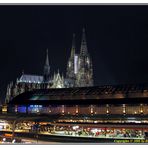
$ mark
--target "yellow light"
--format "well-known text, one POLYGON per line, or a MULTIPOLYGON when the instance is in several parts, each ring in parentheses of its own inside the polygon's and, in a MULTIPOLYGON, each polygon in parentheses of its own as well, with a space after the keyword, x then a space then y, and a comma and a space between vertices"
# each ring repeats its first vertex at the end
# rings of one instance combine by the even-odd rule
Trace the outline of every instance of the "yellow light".
POLYGON ((123 114, 127 113, 126 112, 125 104, 123 104, 123 114))
POLYGON ((140 113, 143 113, 143 104, 140 104, 140 113))
POLYGON ((62 114, 64 114, 64 105, 62 105, 62 114))
POLYGON ((2 108, 2 112, 7 112, 7 106, 5 104, 2 108))
POLYGON ((76 105, 76 114, 78 114, 78 105, 76 105))
POLYGON ((106 106, 107 108, 106 112, 108 115, 109 111, 109 105, 107 104, 106 106))
POLYGON ((92 115, 94 111, 93 110, 93 105, 91 105, 91 113, 92 115))
POLYGON ((126 112, 124 108, 123 113, 125 113, 126 112))

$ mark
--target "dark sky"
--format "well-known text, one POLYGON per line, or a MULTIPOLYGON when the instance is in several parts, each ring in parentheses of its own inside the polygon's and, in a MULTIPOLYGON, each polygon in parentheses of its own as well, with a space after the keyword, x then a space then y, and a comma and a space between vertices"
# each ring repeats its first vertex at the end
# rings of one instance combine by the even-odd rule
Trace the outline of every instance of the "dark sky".
POLYGON ((136 83, 148 83, 148 6, 0 6, 0 78, 0 96, 4 97, 6 86, 9 81, 14 81, 21 75, 22 69, 27 74, 37 74, 41 75, 43 72, 43 68, 45 60, 45 52, 47 47, 49 50, 49 60, 51 68, 51 74, 59 68, 60 72, 65 74, 66 67, 68 58, 70 54, 72 34, 76 32, 76 42, 77 52, 79 52, 80 46, 81 36, 83 25, 86 29, 86 33, 88 46, 88 50, 93 61, 94 77, 95 85, 113 84, 136 83))

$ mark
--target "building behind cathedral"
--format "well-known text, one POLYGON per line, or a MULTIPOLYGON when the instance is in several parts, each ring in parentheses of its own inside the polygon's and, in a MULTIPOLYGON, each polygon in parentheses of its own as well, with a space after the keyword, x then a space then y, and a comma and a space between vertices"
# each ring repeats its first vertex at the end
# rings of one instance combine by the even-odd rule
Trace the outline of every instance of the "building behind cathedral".
POLYGON ((52 76, 50 73, 50 68, 48 54, 48 50, 47 48, 46 54, 46 58, 44 67, 43 71, 43 75, 36 75, 26 74, 23 72, 21 76, 17 79, 15 83, 11 82, 8 84, 7 89, 5 103, 7 103, 14 97, 26 91, 29 91, 35 89, 40 89, 59 88, 79 87, 84 87, 93 86, 93 72, 92 61, 88 52, 86 39, 85 30, 86 29, 83 29, 80 50, 80 54, 76 53, 75 38, 75 34, 73 34, 73 38, 72 43, 71 52, 70 56, 68 60, 66 72, 66 76, 61 75, 59 71, 52 76))

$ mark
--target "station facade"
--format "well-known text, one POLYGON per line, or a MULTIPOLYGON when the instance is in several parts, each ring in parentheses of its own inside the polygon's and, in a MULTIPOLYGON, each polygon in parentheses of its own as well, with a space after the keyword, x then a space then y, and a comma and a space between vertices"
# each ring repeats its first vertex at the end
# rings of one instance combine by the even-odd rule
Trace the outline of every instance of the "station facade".
POLYGON ((23 93, 15 97, 9 104, 9 108, 12 112, 29 113, 35 113, 55 115, 84 115, 88 116, 93 115, 121 115, 128 116, 126 115, 135 116, 144 116, 148 115, 148 85, 144 84, 140 86, 136 85, 120 86, 111 86, 89 87, 72 88, 52 89, 47 89, 35 90, 28 92, 23 93))

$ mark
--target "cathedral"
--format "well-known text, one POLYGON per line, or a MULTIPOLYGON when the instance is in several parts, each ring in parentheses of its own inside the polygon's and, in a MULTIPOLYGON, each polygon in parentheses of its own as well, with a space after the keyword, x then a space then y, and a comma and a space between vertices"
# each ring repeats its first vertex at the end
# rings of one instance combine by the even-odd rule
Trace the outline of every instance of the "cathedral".
POLYGON ((37 75, 25 74, 23 71, 22 74, 19 78, 18 77, 15 83, 11 82, 8 84, 7 89, 5 101, 5 103, 7 103, 14 97, 26 91, 29 91, 35 89, 41 89, 60 88, 79 87, 84 87, 93 86, 93 72, 92 61, 88 52, 86 38, 85 31, 84 27, 82 33, 82 38, 81 42, 80 51, 79 53, 76 53, 75 36, 73 33, 73 37, 71 51, 70 56, 68 60, 66 72, 66 76, 61 75, 59 71, 52 76, 51 76, 50 72, 50 68, 48 54, 48 50, 47 48, 46 54, 46 58, 44 67, 43 71, 43 75, 37 75))
POLYGON ((92 61, 90 57, 87 49, 87 45, 85 33, 85 29, 83 29, 82 36, 80 51, 80 53, 78 54, 75 53, 76 49, 75 44, 75 34, 73 34, 73 39, 72 43, 71 54, 68 63, 67 68, 66 79, 65 83, 66 82, 65 86, 70 87, 82 87, 93 86, 93 74, 92 61))

